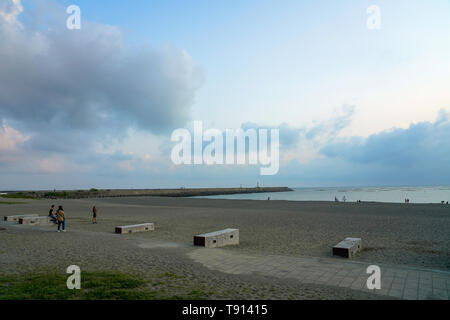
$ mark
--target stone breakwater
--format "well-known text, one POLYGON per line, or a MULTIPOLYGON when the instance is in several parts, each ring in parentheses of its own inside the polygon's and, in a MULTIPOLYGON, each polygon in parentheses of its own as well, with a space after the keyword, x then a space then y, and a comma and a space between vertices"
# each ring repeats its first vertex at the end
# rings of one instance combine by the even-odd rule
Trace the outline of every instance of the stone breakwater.
POLYGON ((45 198, 53 199, 57 198, 72 199, 93 198, 116 197, 156 196, 161 197, 185 197, 200 196, 219 195, 230 194, 253 193, 276 192, 281 192, 294 191, 287 187, 254 187, 252 188, 196 188, 164 189, 105 189, 77 190, 64 190, 42 191, 29 191, 8 193, 7 197, 19 197, 40 199, 45 198))

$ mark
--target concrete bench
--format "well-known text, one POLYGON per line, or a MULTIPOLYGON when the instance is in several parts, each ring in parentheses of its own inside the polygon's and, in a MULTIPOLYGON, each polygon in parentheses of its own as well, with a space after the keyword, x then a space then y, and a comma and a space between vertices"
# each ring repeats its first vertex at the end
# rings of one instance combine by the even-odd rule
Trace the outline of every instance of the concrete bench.
POLYGON ((26 225, 53 225, 56 223, 47 216, 37 216, 35 217, 25 217, 19 218, 19 224, 26 225))
POLYGON ((343 240, 333 247, 333 255, 335 255, 347 258, 353 258, 358 251, 362 250, 362 243, 361 238, 352 238, 348 237, 343 240))
POLYGON ((194 245, 197 246, 209 247, 210 248, 221 247, 229 245, 239 245, 239 229, 233 229, 229 228, 222 230, 218 231, 194 236, 194 245))
POLYGON ((4 221, 9 221, 18 222, 20 218, 27 217, 38 217, 38 214, 25 214, 23 215, 16 215, 8 216, 4 216, 4 221))
POLYGON ((154 224, 152 223, 144 223, 142 224, 131 225, 123 226, 119 226, 115 228, 115 233, 122 234, 128 233, 143 232, 150 231, 154 230, 154 224))

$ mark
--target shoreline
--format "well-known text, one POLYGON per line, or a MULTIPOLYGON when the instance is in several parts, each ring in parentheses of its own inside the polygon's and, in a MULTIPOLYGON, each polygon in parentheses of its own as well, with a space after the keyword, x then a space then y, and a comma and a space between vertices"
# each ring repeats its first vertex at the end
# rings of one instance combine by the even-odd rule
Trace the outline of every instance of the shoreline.
MULTIPOLYGON (((353 201, 348 201, 344 202, 342 201, 336 202, 332 200, 302 200, 280 199, 270 199, 271 202, 282 202, 305 203, 331 203, 354 204, 376 204, 399 205, 435 205, 444 206, 449 204, 444 203, 432 202, 412 202, 408 203, 400 202, 375 201, 359 201, 361 202, 353 201)), ((187 198, 199 199, 220 200, 244 201, 269 201, 266 199, 256 199, 234 198, 214 198, 207 196, 195 196, 189 197, 185 197, 187 198)))
MULTIPOLYGON (((165 198, 180 199, 205 200, 210 201, 243 202, 247 201, 252 202, 262 202, 267 203, 268 199, 224 198, 218 198, 200 195, 189 196, 176 195, 172 196, 160 195, 146 195, 148 194, 137 195, 129 194, 131 195, 103 196, 81 197, 77 198, 65 197, 46 197, 24 198, 9 198, 0 196, 0 204, 4 203, 13 204, 27 204, 27 200, 37 201, 38 200, 93 200, 95 203, 95 200, 104 201, 123 198, 146 198, 146 197, 158 199, 158 198, 165 199, 165 198), (9 200, 15 200, 13 202, 9 200)), ((429 206, 444 207, 450 205, 434 202, 414 202, 410 203, 398 202, 374 201, 363 201, 359 202, 355 201, 337 202, 330 200, 301 200, 279 199, 270 199, 270 203, 303 204, 325 204, 348 205, 376 205, 399 206, 403 207, 414 206, 429 206)), ((253 192, 256 193, 270 193, 266 191, 262 191, 260 192, 253 192)))

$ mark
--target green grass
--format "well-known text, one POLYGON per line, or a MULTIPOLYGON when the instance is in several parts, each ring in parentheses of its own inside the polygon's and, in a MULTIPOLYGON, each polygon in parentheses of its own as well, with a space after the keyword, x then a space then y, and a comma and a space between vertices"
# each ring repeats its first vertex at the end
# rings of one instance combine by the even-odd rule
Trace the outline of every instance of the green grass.
POLYGON ((81 272, 81 290, 69 290, 65 284, 70 274, 49 272, 45 273, 4 276, 0 276, 0 300, 143 300, 168 299, 172 300, 185 299, 206 299, 208 294, 203 290, 199 288, 187 287, 178 287, 182 292, 168 292, 167 289, 177 285, 173 281, 178 278, 173 274, 168 273, 156 275, 154 279, 147 279, 137 276, 120 272, 81 272))
POLYGON ((0 205, 7 205, 22 204, 27 204, 24 202, 16 202, 4 201, 0 201, 0 205))
POLYGON ((147 281, 128 274, 114 272, 81 272, 81 290, 69 290, 66 285, 67 278, 71 275, 62 273, 51 273, 4 276, 0 277, 0 300, 53 300, 60 299, 64 300, 71 299, 106 299, 110 300, 119 299, 152 299, 153 295, 144 290, 147 281))

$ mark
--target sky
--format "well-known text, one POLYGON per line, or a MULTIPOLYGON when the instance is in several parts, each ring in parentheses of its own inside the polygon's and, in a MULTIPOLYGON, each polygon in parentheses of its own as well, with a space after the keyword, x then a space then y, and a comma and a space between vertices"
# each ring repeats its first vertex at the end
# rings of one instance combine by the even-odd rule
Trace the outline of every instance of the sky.
POLYGON ((450 1, 385 1, 379 0, 316 1, 286 0, 175 1, 63 0, 0 0, 0 190, 37 189, 220 187, 262 185, 295 187, 324 186, 450 185, 450 1), (266 128, 279 129, 280 165, 278 174, 262 176, 258 165, 175 165, 171 160, 171 132, 182 127, 192 131, 194 121, 202 121, 204 128, 231 129, 266 128), (81 28, 73 30, 66 28, 69 5, 77 5, 81 11, 81 28), (379 28, 372 29, 367 26, 374 13, 366 11, 374 4, 379 10, 379 28))

